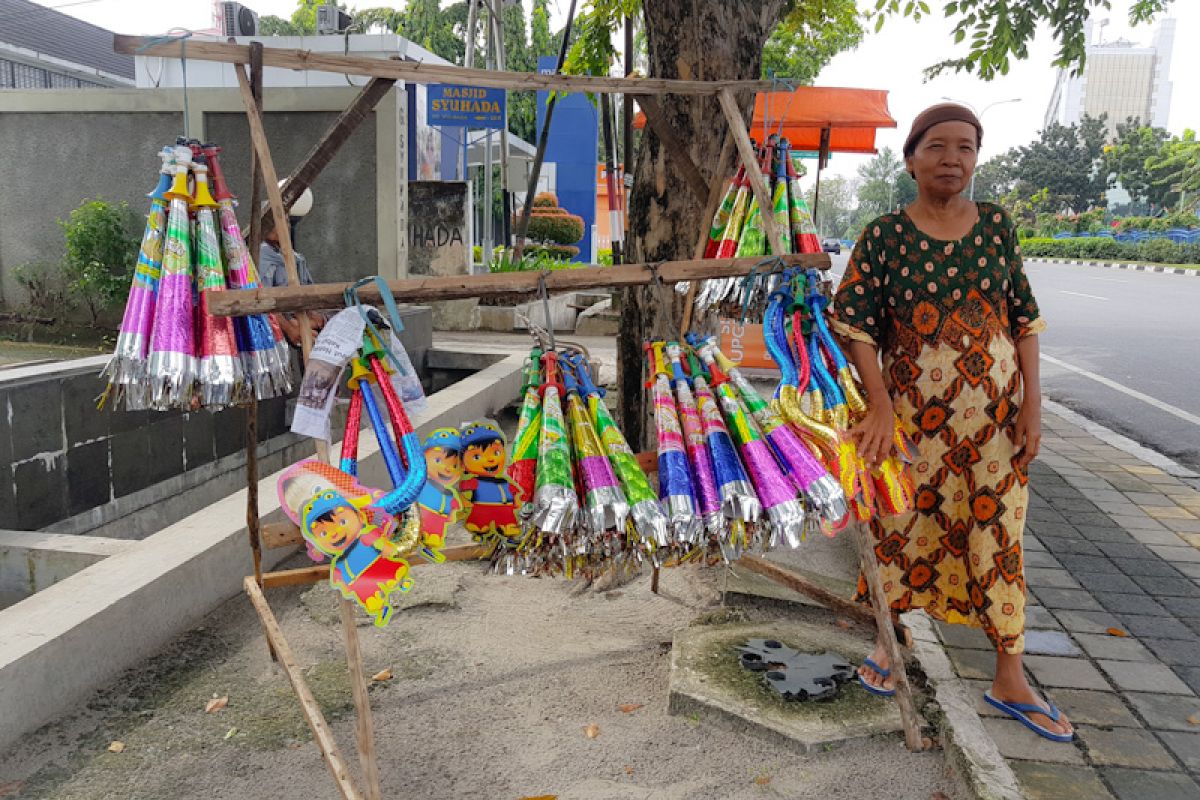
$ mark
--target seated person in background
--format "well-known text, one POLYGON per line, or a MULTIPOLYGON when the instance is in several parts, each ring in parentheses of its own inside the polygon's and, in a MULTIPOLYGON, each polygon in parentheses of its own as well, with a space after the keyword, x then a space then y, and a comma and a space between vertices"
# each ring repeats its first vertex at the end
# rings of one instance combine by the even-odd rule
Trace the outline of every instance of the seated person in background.
MULTIPOLYGON (((278 287, 287 286, 289 282, 281 247, 278 230, 273 227, 263 237, 257 262, 261 287, 278 287)), ((310 189, 306 189, 290 209, 288 219, 298 275, 301 285, 307 285, 315 283, 305 257, 296 249, 296 231, 298 224, 312 208, 313 196, 310 189)), ((288 343, 298 347, 301 341, 300 319, 296 313, 283 313, 276 316, 288 343)), ((310 320, 314 337, 325 325, 328 316, 321 312, 305 312, 310 320)), ((264 210, 270 206, 264 202, 264 210)), ((280 181, 281 188, 286 181, 280 181)))

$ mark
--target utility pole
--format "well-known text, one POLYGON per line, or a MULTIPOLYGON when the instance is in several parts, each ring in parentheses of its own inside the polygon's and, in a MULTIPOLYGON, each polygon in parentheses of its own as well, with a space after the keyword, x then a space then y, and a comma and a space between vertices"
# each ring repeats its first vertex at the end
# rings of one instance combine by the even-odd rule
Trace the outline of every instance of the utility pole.
MULTIPOLYGON (((500 133, 500 164, 501 194, 504 201, 501 206, 504 217, 501 227, 501 232, 506 232, 509 226, 508 219, 510 206, 508 202, 509 192, 509 152, 508 107, 506 96, 502 127, 500 133)), ((496 68, 500 71, 506 71, 506 55, 502 24, 502 0, 487 0, 492 22, 492 32, 494 40, 494 51, 496 55, 496 68)), ((503 246, 507 250, 510 244, 506 234, 503 238, 503 246)))

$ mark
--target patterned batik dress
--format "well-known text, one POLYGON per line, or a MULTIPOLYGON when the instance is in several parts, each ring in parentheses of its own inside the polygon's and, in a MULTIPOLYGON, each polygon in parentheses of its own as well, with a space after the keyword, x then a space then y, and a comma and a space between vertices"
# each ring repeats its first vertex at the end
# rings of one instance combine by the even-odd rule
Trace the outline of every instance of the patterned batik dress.
POLYGON ((1044 328, 1022 265, 1016 232, 1006 213, 996 205, 979 203, 979 221, 965 237, 952 243, 922 234, 905 212, 884 215, 869 225, 855 247, 835 299, 833 325, 845 337, 875 344, 881 352, 884 378, 900 421, 918 447, 911 469, 916 488, 915 512, 871 522, 882 580, 891 608, 900 612, 921 607, 938 620, 981 627, 999 651, 1016 654, 1023 651, 1025 587, 1021 541, 1027 502, 1027 473, 1017 465, 1013 435, 1023 393, 1015 342, 1044 328))

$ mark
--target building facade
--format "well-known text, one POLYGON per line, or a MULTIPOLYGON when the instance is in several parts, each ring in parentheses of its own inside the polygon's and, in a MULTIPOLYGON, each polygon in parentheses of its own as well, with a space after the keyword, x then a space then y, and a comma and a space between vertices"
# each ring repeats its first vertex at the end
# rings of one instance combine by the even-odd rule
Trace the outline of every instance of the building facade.
POLYGON ((28 0, 0 0, 0 89, 57 89, 123 87, 134 85, 134 60, 132 56, 114 53, 112 32, 28 0))
POLYGON ((1169 18, 1161 22, 1150 45, 1143 48, 1125 40, 1103 43, 1098 36, 1101 27, 1088 20, 1086 34, 1088 41, 1086 61, 1082 74, 1072 75, 1062 68, 1057 73, 1055 86, 1043 124, 1078 124, 1085 115, 1095 117, 1106 115, 1109 137, 1115 136, 1116 126, 1131 117, 1156 127, 1168 127, 1172 88, 1169 73, 1177 21, 1169 18))

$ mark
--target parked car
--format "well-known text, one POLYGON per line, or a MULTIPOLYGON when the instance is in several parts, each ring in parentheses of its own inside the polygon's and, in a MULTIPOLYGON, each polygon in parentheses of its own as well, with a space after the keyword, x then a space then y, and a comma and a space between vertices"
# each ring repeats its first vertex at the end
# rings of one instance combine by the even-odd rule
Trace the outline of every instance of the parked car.
POLYGON ((836 238, 826 238, 821 242, 823 251, 827 253, 840 254, 842 249, 842 241, 836 238))

